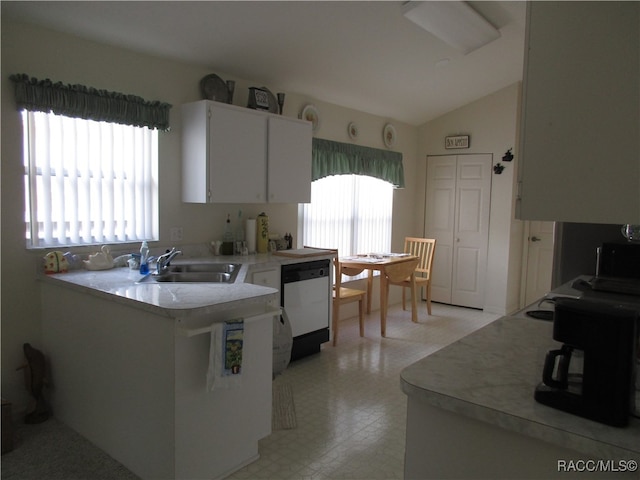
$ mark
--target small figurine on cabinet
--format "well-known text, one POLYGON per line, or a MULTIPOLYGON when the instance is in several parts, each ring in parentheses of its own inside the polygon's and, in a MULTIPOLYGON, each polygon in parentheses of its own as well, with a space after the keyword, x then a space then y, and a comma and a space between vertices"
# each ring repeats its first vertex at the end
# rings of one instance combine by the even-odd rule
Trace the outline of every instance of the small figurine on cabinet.
POLYGON ((25 423, 30 424, 35 424, 44 422, 49 418, 51 414, 49 406, 44 397, 43 390, 44 386, 48 385, 46 362, 44 355, 42 352, 32 347, 28 342, 23 345, 23 350, 27 363, 16 370, 25 369, 25 382, 27 389, 34 399, 34 405, 30 411, 25 415, 25 423))

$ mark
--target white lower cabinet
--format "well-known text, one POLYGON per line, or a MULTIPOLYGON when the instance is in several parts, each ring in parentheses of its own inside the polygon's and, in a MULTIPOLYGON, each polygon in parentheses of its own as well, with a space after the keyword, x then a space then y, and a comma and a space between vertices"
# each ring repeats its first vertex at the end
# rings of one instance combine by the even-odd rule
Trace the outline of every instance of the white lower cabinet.
MULTIPOLYGON (((265 286, 279 290, 281 289, 281 283, 280 266, 276 268, 262 269, 252 270, 250 273, 250 283, 257 285, 265 286)), ((270 305, 276 307, 280 306, 280 301, 272 300, 270 305)))
POLYGON ((58 306, 43 312, 43 348, 52 364, 52 383, 57 387, 49 393, 54 415, 143 479, 173 479, 224 478, 259 457, 258 441, 271 433, 273 316, 281 314, 261 303, 252 302, 213 314, 172 318, 67 288, 42 284, 42 302, 58 306), (244 338, 241 382, 228 388, 207 390, 207 374, 211 344, 211 323, 244 317, 244 338))
POLYGON ((311 124, 308 122, 241 107, 205 100, 182 105, 182 197, 184 202, 195 203, 306 203, 310 201, 311 181, 311 149, 312 141, 311 124))

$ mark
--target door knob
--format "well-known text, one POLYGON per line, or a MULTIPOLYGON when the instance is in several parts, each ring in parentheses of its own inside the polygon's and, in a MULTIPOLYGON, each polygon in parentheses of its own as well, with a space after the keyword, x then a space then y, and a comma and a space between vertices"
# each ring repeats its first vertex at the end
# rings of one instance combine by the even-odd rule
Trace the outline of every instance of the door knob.
POLYGON ((542 241, 542 239, 535 236, 531 236, 533 237, 530 237, 530 241, 535 242, 542 241))

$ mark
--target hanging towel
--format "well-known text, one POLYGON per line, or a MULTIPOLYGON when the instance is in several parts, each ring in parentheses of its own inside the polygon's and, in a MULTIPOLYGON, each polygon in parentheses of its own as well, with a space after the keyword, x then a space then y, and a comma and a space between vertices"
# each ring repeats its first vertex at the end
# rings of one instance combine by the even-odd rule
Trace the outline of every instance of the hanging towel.
POLYGON ((207 375, 207 390, 210 391, 220 388, 226 388, 237 387, 241 384, 244 335, 244 323, 242 319, 232 321, 216 323, 212 326, 209 359, 209 363, 207 375))

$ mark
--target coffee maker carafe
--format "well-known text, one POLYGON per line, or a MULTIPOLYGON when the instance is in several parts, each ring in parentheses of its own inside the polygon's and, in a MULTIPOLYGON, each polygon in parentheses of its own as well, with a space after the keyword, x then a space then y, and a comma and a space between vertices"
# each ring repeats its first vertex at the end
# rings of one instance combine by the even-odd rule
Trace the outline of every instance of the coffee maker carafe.
POLYGON ((552 350, 547 354, 543 371, 543 382, 536 388, 534 397, 539 402, 548 406, 613 426, 623 427, 628 424, 630 414, 635 406, 635 367, 638 310, 595 301, 560 298, 556 300, 553 329, 553 339, 563 343, 560 349, 552 350))

